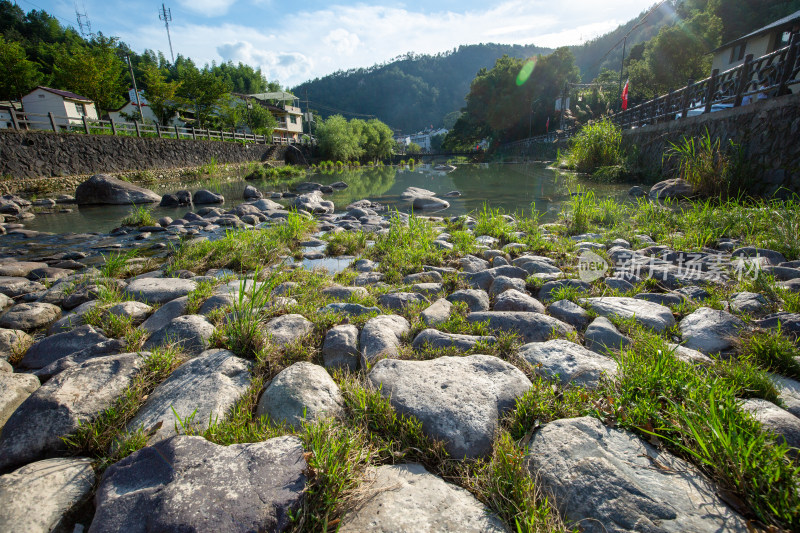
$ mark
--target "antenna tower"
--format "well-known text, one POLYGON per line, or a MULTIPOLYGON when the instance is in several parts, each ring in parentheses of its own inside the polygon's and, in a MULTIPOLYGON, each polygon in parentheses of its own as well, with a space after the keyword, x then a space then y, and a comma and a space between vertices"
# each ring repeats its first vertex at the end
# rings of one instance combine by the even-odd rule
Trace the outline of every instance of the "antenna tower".
POLYGON ((85 4, 83 4, 83 13, 80 12, 78 7, 77 0, 74 4, 75 8, 75 12, 78 25, 81 36, 85 38, 92 36, 91 23, 86 12, 85 4))
POLYGON ((172 21, 171 10, 165 7, 164 3, 162 3, 162 7, 159 11, 159 20, 164 21, 168 37, 168 38, 173 66, 175 62, 174 54, 171 42, 171 39, 169 31, 169 22, 172 21))

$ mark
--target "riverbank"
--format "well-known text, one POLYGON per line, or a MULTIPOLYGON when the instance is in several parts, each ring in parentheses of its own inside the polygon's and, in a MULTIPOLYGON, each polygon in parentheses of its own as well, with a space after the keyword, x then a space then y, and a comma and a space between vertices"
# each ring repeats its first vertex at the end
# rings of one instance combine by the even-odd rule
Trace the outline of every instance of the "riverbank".
POLYGON ((296 212, 265 198, 227 210, 209 205, 186 213, 180 220, 121 228, 109 234, 45 235, 13 227, 3 239, 0 287, 7 310, 0 318, 6 366, 2 413, 8 417, 0 435, 0 492, 9 504, 0 513, 0 524, 18 528, 33 516, 46 516, 49 524, 92 526, 90 531, 122 530, 145 517, 162 530, 188 524, 205 529, 228 530, 241 523, 274 530, 318 531, 341 525, 341 531, 363 531, 386 523, 401 529, 563 531, 578 523, 588 532, 646 523, 678 530, 746 530, 750 526, 796 529, 800 523, 796 450, 800 442, 800 369, 796 342, 800 331, 800 207, 795 203, 622 203, 577 191, 556 223, 487 209, 451 218, 388 214, 370 201, 355 202, 337 214, 318 192, 298 192, 296 212))

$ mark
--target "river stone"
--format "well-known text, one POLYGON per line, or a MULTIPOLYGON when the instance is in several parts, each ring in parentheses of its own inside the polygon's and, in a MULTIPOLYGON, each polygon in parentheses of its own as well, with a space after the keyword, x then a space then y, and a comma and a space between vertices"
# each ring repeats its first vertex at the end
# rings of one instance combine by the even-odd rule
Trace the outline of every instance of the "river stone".
POLYGON ((146 402, 127 425, 127 431, 134 431, 142 426, 146 432, 161 422, 161 427, 154 432, 148 442, 160 441, 172 436, 182 429, 177 416, 196 432, 201 433, 207 428, 210 421, 224 420, 235 403, 247 390, 251 381, 250 370, 252 363, 236 356, 232 352, 225 350, 207 350, 179 367, 149 395, 146 402), (187 420, 191 417, 191 423, 187 420))
POLYGON ((150 304, 162 304, 183 296, 196 289, 197 285, 195 281, 189 279, 171 278, 142 278, 129 282, 125 295, 138 301, 150 304))
POLYGON ((96 358, 64 371, 50 379, 26 399, 9 418, 0 435, 0 473, 23 463, 37 459, 39 455, 66 448, 61 437, 74 432, 81 423, 89 422, 112 404, 132 382, 142 365, 142 354, 129 353, 96 358))
POLYGON ((47 330, 48 335, 53 335, 70 331, 78 327, 85 325, 84 315, 96 307, 100 303, 96 300, 91 300, 80 305, 51 324, 47 330))
POLYGON ((95 496, 96 512, 88 533, 142 533, 154 531, 210 531, 241 533, 258 531, 281 532, 291 527, 290 515, 299 509, 302 504, 306 482, 304 452, 300 439, 293 436, 278 437, 262 442, 224 446, 214 444, 198 436, 176 436, 137 451, 108 468, 103 475, 95 496))
POLYGON ((41 292, 46 290, 46 287, 42 283, 31 281, 23 277, 0 277, 0 293, 1 293, 8 297, 15 298, 21 297, 28 294, 41 292))
POLYGON ((206 189, 200 189, 194 193, 192 199, 194 204, 196 205, 219 204, 224 203, 225 200, 223 195, 210 191, 206 189))
POLYGON ((462 270, 467 273, 474 273, 479 272, 485 270, 489 268, 489 262, 485 260, 471 255, 468 255, 463 258, 457 260, 457 262, 461 267, 462 270))
POLYGON ((374 285, 384 280, 385 277, 383 273, 377 272, 363 272, 353 279, 353 285, 360 287, 367 285, 374 285))
POLYGON ((270 338, 273 344, 280 347, 284 347, 309 334, 313 331, 314 327, 313 323, 301 315, 297 314, 289 314, 280 316, 269 321, 264 327, 264 331, 270 338))
POLYGON ((332 214, 334 211, 334 202, 324 200, 321 192, 317 191, 312 191, 298 196, 291 201, 291 205, 297 209, 311 213, 326 214, 332 214))
POLYGON ((630 339, 620 333, 610 320, 604 317, 598 317, 588 326, 584 334, 585 344, 588 349, 598 353, 603 354, 619 351, 630 343, 630 339))
POLYGON ((447 300, 451 302, 464 302, 467 306, 470 312, 488 311, 490 306, 490 302, 488 294, 486 291, 479 289, 462 289, 454 292, 447 297, 447 300))
POLYGON ((283 370, 274 378, 264 390, 257 405, 256 416, 267 416, 277 423, 285 423, 297 430, 301 429, 303 420, 315 421, 328 416, 337 417, 344 414, 344 400, 337 385, 323 367, 307 362, 298 362, 283 370))
POLYGON ((680 321, 679 327, 686 347, 700 351, 707 354, 723 352, 734 347, 740 331, 745 328, 745 324, 739 319, 725 311, 717 310, 705 307, 701 307, 680 321))
POLYGON ((43 267, 32 270, 26 277, 33 281, 47 280, 51 282, 63 279, 74 274, 72 270, 50 267, 43 267))
POLYGON ((780 437, 792 448, 800 448, 800 418, 781 408, 769 401, 761 399, 747 399, 742 401, 742 409, 748 412, 769 431, 780 437))
POLYGON ((565 336, 569 333, 575 331, 574 327, 549 316, 540 313, 516 311, 494 311, 490 312, 474 312, 467 315, 467 320, 471 323, 488 321, 489 330, 500 330, 504 332, 513 332, 519 334, 524 342, 542 342, 550 338, 554 334, 565 336))
POLYGON ((456 459, 481 457, 491 452, 494 438, 501 417, 515 406, 515 401, 531 387, 531 383, 518 368, 493 356, 475 355, 452 357, 447 356, 427 361, 411 361, 384 359, 376 363, 369 375, 369 379, 400 414, 416 417, 421 423, 424 432, 432 438, 444 441, 448 453, 456 459))
POLYGON ((676 306, 680 305, 687 300, 686 296, 679 293, 669 292, 667 293, 640 293, 635 295, 634 298, 652 302, 660 305, 667 306, 671 305, 676 306))
POLYGON ((450 204, 446 201, 432 196, 424 197, 414 198, 412 201, 412 208, 422 210, 441 210, 449 208, 450 204))
POLYGON ((166 326, 174 319, 184 314, 188 306, 188 297, 184 296, 170 301, 163 305, 158 309, 143 323, 141 327, 152 334, 166 326))
POLYGON ((325 368, 344 368, 354 371, 358 369, 360 358, 358 348, 358 338, 359 332, 357 326, 350 324, 344 324, 333 327, 329 330, 325 337, 322 349, 325 368))
POLYGON ((527 278, 528 274, 525 270, 509 265, 487 269, 473 273, 462 273, 461 275, 470 286, 475 289, 489 290, 495 278, 502 276, 512 278, 517 278, 523 280, 527 278))
POLYGON ((551 421, 535 433, 532 439, 527 460, 530 473, 553 498, 568 521, 567 528, 579 525, 586 533, 631 533, 644 531, 675 532, 748 532, 747 524, 718 498, 716 488, 690 464, 647 443, 630 432, 605 426, 596 418, 583 417, 551 421))
POLYGON ((759 320, 755 321, 755 325, 762 328, 769 329, 777 329, 779 326, 782 335, 795 338, 800 340, 800 313, 779 312, 768 315, 759 320))
POLYGON ((652 186, 649 192, 649 197, 657 199, 668 199, 692 197, 693 191, 691 184, 687 181, 680 178, 676 178, 658 182, 652 186))
POLYGON ((787 410, 796 417, 800 417, 800 382, 777 374, 769 373, 770 377, 778 390, 779 394, 779 398, 787 410))
POLYGON ((67 512, 90 496, 96 477, 89 458, 76 457, 47 459, 26 465, 13 472, 0 477, 0 500, 4 504, 0 508, 0 530, 10 532, 43 533, 66 530, 67 524, 61 522, 67 512))
POLYGON ((371 481, 364 485, 363 502, 343 517, 339 533, 361 533, 369 531, 377 533, 418 532, 503 533, 507 530, 500 519, 465 489, 455 486, 430 473, 421 464, 402 464, 371 467, 367 470, 366 478, 371 481))
POLYGON ((23 331, 12 329, 0 329, 0 359, 7 360, 14 354, 22 351, 33 342, 33 338, 23 331))
POLYGON ((49 380, 51 377, 67 369, 78 365, 90 359, 94 358, 122 353, 126 350, 126 342, 122 339, 109 339, 109 340, 93 345, 65 357, 60 358, 46 366, 33 372, 42 382, 49 380))
POLYGON ((378 304, 393 311, 401 311, 410 306, 428 304, 429 302, 426 297, 418 293, 402 292, 390 293, 384 294, 378 297, 378 304))
POLYGON ((498 296, 506 291, 513 290, 524 293, 525 291, 525 280, 520 278, 512 278, 505 276, 497 276, 492 282, 488 290, 488 293, 491 299, 496 299, 498 296))
POLYGON ((360 304, 340 302, 333 302, 319 309, 321 313, 328 313, 326 312, 346 314, 350 316, 359 316, 372 313, 377 314, 383 313, 380 308, 373 306, 368 307, 360 304))
POLYGON ((435 302, 420 313, 420 316, 425 325, 430 326, 435 326, 447 322, 450 316, 452 305, 447 299, 441 298, 435 302))
POLYGON ((361 351, 365 361, 371 363, 382 357, 396 357, 399 352, 401 338, 410 331, 410 323, 404 318, 397 315, 381 315, 368 320, 361 331, 360 338, 361 351))
POLYGON ((616 316, 627 319, 632 318, 637 322, 658 332, 662 332, 675 324, 675 320, 669 308, 649 301, 626 297, 597 297, 584 299, 590 308, 600 316, 609 317, 616 316))
POLYGON ((454 348, 461 351, 466 351, 474 349, 479 342, 488 345, 496 342, 496 337, 492 336, 478 336, 446 333, 434 329, 428 328, 420 332, 413 341, 412 346, 415 350, 419 350, 426 346, 436 349, 445 348, 454 348))
POLYGON ((351 287, 336 285, 324 288, 320 291, 322 295, 337 300, 342 300, 346 301, 354 298, 360 298, 367 297, 369 293, 364 287, 351 287))
POLYGON ((168 345, 175 345, 177 349, 187 354, 198 355, 209 347, 209 340, 216 328, 203 315, 184 315, 171 320, 168 324, 151 335, 144 345, 145 351, 168 345))
POLYGON ((125 301, 112 306, 105 311, 110 315, 121 317, 129 317, 134 325, 138 325, 142 323, 152 311, 152 307, 144 303, 135 301, 125 301))
POLYGON ((696 364, 709 365, 713 364, 713 360, 701 352, 677 344, 667 343, 668 348, 674 351, 674 356, 683 361, 692 364, 696 364))
POLYGON ((552 303, 548 306, 547 310, 551 316, 574 327, 579 330, 585 329, 589 323, 589 315, 583 308, 571 301, 567 300, 559 300, 552 303))
POLYGON ((764 260, 771 265, 779 265, 782 263, 786 262, 785 256, 777 251, 762 248, 752 247, 742 247, 733 251, 731 255, 732 261, 736 258, 759 258, 764 260))
POLYGON ((545 313, 545 308, 543 304, 525 292, 523 287, 523 290, 511 289, 506 290, 497 296, 493 307, 494 311, 521 311, 541 313, 545 313))
POLYGON ((567 287, 575 289, 580 292, 588 293, 592 289, 589 283, 576 279, 567 279, 563 280, 548 281, 540 288, 538 294, 538 300, 545 302, 550 301, 553 293, 562 287, 567 287))
POLYGON ((0 327, 8 329, 17 329, 29 332, 46 326, 58 319, 61 314, 61 308, 52 304, 34 302, 32 303, 23 303, 15 305, 0 318, 0 327))
POLYGON ((39 268, 46 268, 49 264, 42 262, 18 261, 11 261, 11 262, 0 264, 0 277, 8 277, 25 278, 32 271, 39 268))
POLYGON ((12 413, 40 386, 39 379, 35 376, 30 374, 6 372, 0 372, 0 431, 12 413))
POLYGON ((615 377, 617 370, 617 363, 613 360, 598 354, 570 341, 560 339, 556 339, 541 343, 536 342, 523 345, 518 354, 533 365, 537 373, 548 379, 558 379, 562 386, 570 384, 590 388, 596 388, 600 384, 602 376, 615 377))
POLYGON ((97 174, 77 186, 75 193, 75 200, 78 205, 108 204, 117 205, 125 205, 160 202, 161 196, 149 190, 105 174, 97 174))
POLYGON ((441 283, 443 279, 441 273, 434 271, 427 271, 408 275, 403 278, 403 284, 407 285, 411 285, 419 283, 441 283))
POLYGON ((32 345, 20 362, 20 367, 28 369, 40 369, 61 358, 108 340, 101 330, 97 330, 90 325, 83 325, 72 330, 46 337, 32 345))

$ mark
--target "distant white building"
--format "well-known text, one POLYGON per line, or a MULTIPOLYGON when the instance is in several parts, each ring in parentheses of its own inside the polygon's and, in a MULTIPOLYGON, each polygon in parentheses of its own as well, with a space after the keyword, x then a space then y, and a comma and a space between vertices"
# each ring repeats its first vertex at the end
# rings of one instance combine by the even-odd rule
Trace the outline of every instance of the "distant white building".
MULTIPOLYGON (((158 118, 152 110, 142 90, 139 90, 139 104, 137 104, 135 91, 132 87, 128 93, 128 101, 121 107, 108 113, 109 117, 116 122, 124 122, 141 121, 139 110, 139 105, 141 105, 142 113, 145 123, 155 123, 159 122, 158 118)), ((184 128, 185 124, 180 118, 180 115, 177 113, 169 121, 167 125, 171 126, 177 125, 184 128)))
POLYGON ((446 135, 449 130, 442 128, 425 131, 414 133, 414 134, 395 137, 395 141, 406 145, 407 146, 413 143, 421 147, 422 151, 431 152, 431 139, 438 135, 446 135))
POLYGON ((47 117, 48 113, 52 113, 57 126, 66 127, 70 125, 80 125, 84 116, 89 119, 98 120, 98 115, 95 103, 89 98, 66 91, 40 86, 22 97, 22 105, 27 118, 31 122, 30 129, 42 129, 47 130, 53 129, 47 117))

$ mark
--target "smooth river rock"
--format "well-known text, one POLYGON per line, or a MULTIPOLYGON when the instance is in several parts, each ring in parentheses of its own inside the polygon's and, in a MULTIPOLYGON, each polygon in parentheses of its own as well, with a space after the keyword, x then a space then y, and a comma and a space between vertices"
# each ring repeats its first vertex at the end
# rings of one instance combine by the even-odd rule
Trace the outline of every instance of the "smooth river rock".
POLYGON ((110 204, 115 205, 125 205, 160 202, 161 196, 149 190, 105 174, 97 174, 77 186, 75 193, 75 200, 78 205, 110 204))
POLYGON ((644 300, 626 297, 596 297, 583 300, 588 304, 589 308, 601 316, 609 318, 615 316, 627 319, 633 319, 640 324, 656 331, 661 332, 673 326, 675 321, 670 309, 662 305, 644 300))
POLYGON ((602 377, 615 377, 617 370, 617 364, 613 359, 600 355, 572 342, 561 339, 555 339, 545 342, 536 342, 523 345, 518 354, 534 366, 534 370, 539 374, 548 379, 556 379, 563 385, 571 384, 595 389, 600 383, 602 377))
POLYGON ((209 347, 209 340, 215 331, 215 327, 203 315, 185 315, 173 319, 168 324, 151 335, 144 345, 144 350, 151 350, 162 346, 173 345, 185 354, 198 355, 209 347))
POLYGON ((532 312, 525 312, 496 311, 492 312, 474 312, 469 314, 467 318, 471 323, 488 321, 489 330, 500 330, 504 332, 513 332, 519 334, 525 342, 542 342, 549 339, 552 334, 563 335, 576 331, 574 327, 544 314, 532 312))
POLYGON ((89 325, 83 325, 72 330, 46 337, 32 345, 20 362, 20 367, 28 369, 40 369, 62 358, 95 345, 109 340, 102 332, 89 325))
POLYGON ((183 296, 196 289, 197 285, 195 281, 187 279, 173 278, 141 278, 133 280, 129 283, 126 289, 126 296, 141 302, 149 304, 162 304, 183 296))
POLYGON ((8 419, 12 414, 40 385, 39 379, 34 375, 22 373, 14 373, 10 371, 0 371, 0 431, 8 419))
POLYGON ((360 338, 361 352, 365 362, 371 363, 381 357, 394 357, 398 355, 402 337, 410 331, 410 323, 404 318, 397 315, 382 315, 369 319, 366 323, 361 332, 360 338))
POLYGON ((307 362, 298 362, 281 371, 263 391, 256 410, 256 416, 267 416, 277 423, 285 423, 295 429, 301 429, 303 420, 313 421, 328 416, 341 416, 344 412, 344 401, 338 386, 323 367, 307 362))
POLYGON ((59 318, 61 311, 59 307, 52 304, 34 302, 17 304, 7 311, 0 319, 0 327, 10 329, 22 330, 28 332, 47 326, 59 318))
POLYGON ((744 322, 725 311, 702 307, 681 320, 679 327, 686 347, 700 351, 706 354, 717 353, 729 350, 734 346, 739 333, 745 326, 744 322))

